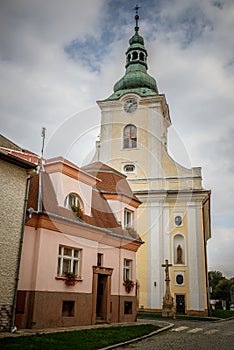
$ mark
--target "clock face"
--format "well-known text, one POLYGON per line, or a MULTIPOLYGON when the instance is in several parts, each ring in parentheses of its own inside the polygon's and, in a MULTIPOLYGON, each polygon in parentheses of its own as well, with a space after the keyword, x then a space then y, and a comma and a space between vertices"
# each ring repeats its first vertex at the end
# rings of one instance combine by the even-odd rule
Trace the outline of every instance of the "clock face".
POLYGON ((123 110, 128 113, 133 113, 135 110, 136 112, 136 110, 138 106, 137 100, 133 99, 129 99, 125 101, 123 106, 123 110))
POLYGON ((178 214, 175 218, 175 225, 177 226, 181 226, 182 222, 182 217, 179 215, 178 214))

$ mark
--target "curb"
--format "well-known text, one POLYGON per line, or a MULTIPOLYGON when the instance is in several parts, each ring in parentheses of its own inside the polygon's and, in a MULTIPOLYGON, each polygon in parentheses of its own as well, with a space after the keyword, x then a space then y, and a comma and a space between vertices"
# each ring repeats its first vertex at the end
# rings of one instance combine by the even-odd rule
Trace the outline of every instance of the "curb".
MULTIPOLYGON (((102 348, 98 349, 101 350, 107 350, 114 349, 118 347, 126 345, 142 340, 153 336, 157 334, 172 328, 174 327, 174 324, 171 324, 171 323, 166 326, 150 333, 127 341, 115 344, 102 348)), ((152 322, 148 324, 153 324, 153 322, 152 322)))

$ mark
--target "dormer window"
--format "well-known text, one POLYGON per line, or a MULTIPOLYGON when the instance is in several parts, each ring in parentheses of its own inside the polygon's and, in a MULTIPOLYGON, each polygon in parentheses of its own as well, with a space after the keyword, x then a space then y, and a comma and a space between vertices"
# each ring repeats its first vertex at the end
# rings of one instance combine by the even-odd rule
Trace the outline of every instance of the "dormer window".
POLYGON ((65 201, 64 206, 69 209, 71 209, 74 213, 76 217, 82 220, 83 220, 84 214, 83 210, 83 206, 81 200, 78 195, 74 193, 70 193, 66 198, 65 201))
POLYGON ((82 207, 81 202, 81 201, 78 195, 74 193, 70 193, 69 196, 68 194, 65 200, 64 206, 69 209, 73 209, 71 208, 75 206, 78 207, 82 207))
POLYGON ((133 212, 129 210, 125 209, 124 212, 124 228, 128 229, 131 228, 132 228, 133 224, 132 225, 133 221, 133 212))

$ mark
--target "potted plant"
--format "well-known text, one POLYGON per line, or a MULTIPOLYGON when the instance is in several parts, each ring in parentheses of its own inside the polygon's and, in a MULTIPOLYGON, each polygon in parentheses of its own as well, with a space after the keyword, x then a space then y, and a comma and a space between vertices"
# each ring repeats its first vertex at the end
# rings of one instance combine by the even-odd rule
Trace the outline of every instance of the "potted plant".
POLYGON ((131 292, 134 287, 134 282, 132 280, 126 279, 123 284, 125 287, 126 292, 129 293, 131 292))
POLYGON ((72 205, 71 208, 73 212, 74 212, 76 216, 82 220, 83 220, 83 211, 79 205, 78 206, 74 205, 72 205))
POLYGON ((77 275, 75 273, 71 272, 68 270, 67 269, 64 273, 65 277, 65 284, 69 286, 75 286, 75 285, 77 281, 77 275))

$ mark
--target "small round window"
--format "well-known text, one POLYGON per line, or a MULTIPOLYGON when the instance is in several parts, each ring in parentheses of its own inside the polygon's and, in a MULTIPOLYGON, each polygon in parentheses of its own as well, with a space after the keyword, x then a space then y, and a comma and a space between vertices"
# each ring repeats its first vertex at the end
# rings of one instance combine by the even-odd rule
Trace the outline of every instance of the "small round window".
POLYGON ((184 280, 183 275, 179 274, 176 276, 176 281, 178 285, 179 285, 183 284, 184 280))
POLYGON ((135 165, 131 164, 128 164, 124 166, 124 172, 131 173, 135 171, 135 165))

